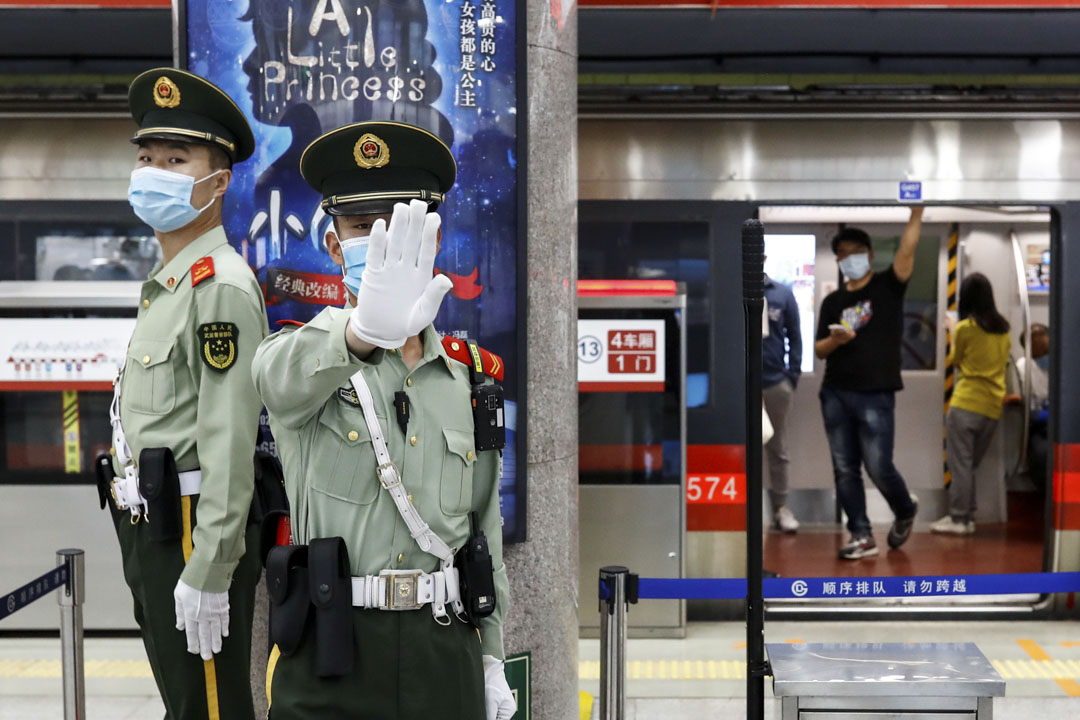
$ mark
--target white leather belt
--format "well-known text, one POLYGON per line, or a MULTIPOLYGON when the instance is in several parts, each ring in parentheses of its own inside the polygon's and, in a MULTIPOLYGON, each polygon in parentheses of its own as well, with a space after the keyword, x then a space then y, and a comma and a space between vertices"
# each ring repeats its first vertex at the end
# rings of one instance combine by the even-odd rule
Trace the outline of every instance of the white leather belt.
POLYGON ((392 611, 417 610, 428 604, 444 605, 459 601, 459 587, 456 567, 448 570, 429 573, 417 570, 385 570, 376 576, 352 577, 352 603, 354 607, 392 611))
MULTIPOLYGON (((111 484, 111 490, 114 501, 119 510, 138 508, 140 512, 145 512, 146 503, 138 489, 138 473, 129 465, 131 472, 127 472, 127 467, 124 477, 115 477, 111 484)), ((200 494, 202 477, 201 470, 197 469, 178 473, 180 492, 181 496, 188 496, 200 494)))

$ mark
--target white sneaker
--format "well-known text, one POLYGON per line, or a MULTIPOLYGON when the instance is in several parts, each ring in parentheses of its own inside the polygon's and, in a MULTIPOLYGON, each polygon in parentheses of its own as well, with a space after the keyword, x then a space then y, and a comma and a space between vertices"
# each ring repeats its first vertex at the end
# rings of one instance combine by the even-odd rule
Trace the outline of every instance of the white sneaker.
POLYGON ((791 511, 785 506, 781 506, 774 514, 774 522, 776 527, 781 531, 787 533, 795 533, 799 527, 799 523, 791 511))
POLYGON ((930 531, 936 533, 962 535, 967 535, 974 534, 975 530, 975 525, 973 521, 963 522, 959 522, 953 519, 949 514, 930 524, 930 531))

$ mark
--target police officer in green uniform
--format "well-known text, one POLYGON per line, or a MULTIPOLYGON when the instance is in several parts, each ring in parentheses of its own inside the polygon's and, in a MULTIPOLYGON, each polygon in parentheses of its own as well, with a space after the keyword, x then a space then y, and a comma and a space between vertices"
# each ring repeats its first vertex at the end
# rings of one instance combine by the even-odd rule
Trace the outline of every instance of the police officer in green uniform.
POLYGON ((259 577, 257 529, 247 523, 253 493, 254 451, 261 405, 251 380, 250 366, 258 344, 268 334, 264 302, 255 275, 228 243, 222 224, 222 206, 234 163, 247 159, 254 150, 254 137, 241 111, 222 90, 194 74, 162 67, 139 75, 129 88, 130 109, 138 128, 132 140, 138 147, 128 197, 136 215, 153 228, 164 256, 141 287, 136 325, 114 393, 112 458, 98 463, 103 505, 109 502, 120 544, 125 578, 132 591, 135 615, 169 720, 240 720, 254 716, 250 685, 250 637, 255 587, 259 577))
MULTIPOLYGON (((334 231, 326 233, 329 254, 342 269, 350 303, 344 308, 326 308, 306 326, 287 326, 261 343, 253 365, 255 384, 267 408, 286 479, 294 547, 308 545, 314 613, 309 614, 305 587, 298 622, 275 622, 289 611, 293 589, 283 589, 272 556, 267 568, 273 649, 267 678, 272 720, 335 718, 363 720, 509 720, 516 708, 503 672, 503 618, 508 602, 508 582, 503 564, 498 486, 502 451, 479 449, 470 398, 480 373, 470 373, 465 342, 439 336, 431 324, 451 283, 444 275, 432 276, 440 239, 440 218, 434 211, 452 185, 457 170, 449 149, 434 136, 418 128, 390 122, 364 122, 334 130, 311 143, 300 160, 303 178, 325 197, 321 207, 333 217, 334 231), (334 592, 316 576, 312 555, 321 539, 343 537, 349 563, 344 577, 349 605, 341 668, 327 667, 323 659, 334 636, 324 631, 320 591, 334 592), (472 625, 466 622, 452 556, 469 541, 471 512, 488 542, 491 561, 486 573, 495 597, 494 612, 472 625), (299 624, 303 634, 289 637, 299 624)), ((502 374, 498 357, 479 351, 475 356, 485 384, 502 374)))

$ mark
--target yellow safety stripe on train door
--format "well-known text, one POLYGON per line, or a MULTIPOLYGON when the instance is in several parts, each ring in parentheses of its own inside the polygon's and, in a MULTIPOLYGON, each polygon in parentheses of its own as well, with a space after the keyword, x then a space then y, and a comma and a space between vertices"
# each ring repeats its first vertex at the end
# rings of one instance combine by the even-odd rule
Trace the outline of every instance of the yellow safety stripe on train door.
MULTIPOLYGON (((956 312, 958 308, 958 249, 959 229, 957 223, 953 223, 951 227, 947 242, 947 267, 948 271, 946 312, 956 312)), ((952 340, 950 334, 947 329, 946 334, 944 387, 943 406, 943 418, 948 412, 955 383, 955 371, 949 359, 952 340)), ((951 474, 948 466, 947 447, 947 431, 943 420, 943 445, 942 449, 944 486, 948 487, 951 483, 951 474)))
MULTIPOLYGON (((215 661, 212 656, 210 660, 204 660, 204 671, 208 716, 209 720, 220 720, 215 661)), ((183 532, 182 541, 182 548, 185 565, 189 562, 193 550, 191 508, 191 496, 181 496, 181 501, 183 532)))
POLYGON ((62 395, 62 419, 63 433, 64 465, 65 473, 81 473, 81 452, 80 423, 78 397, 78 392, 74 390, 63 390, 62 395))

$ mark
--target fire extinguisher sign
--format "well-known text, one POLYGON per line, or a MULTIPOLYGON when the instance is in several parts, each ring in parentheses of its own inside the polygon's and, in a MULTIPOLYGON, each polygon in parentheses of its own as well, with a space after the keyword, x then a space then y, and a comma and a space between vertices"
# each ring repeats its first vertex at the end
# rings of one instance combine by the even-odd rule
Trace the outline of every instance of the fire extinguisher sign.
POLYGON ((660 320, 579 320, 578 367, 579 390, 583 392, 664 392, 665 374, 664 322, 660 320))

